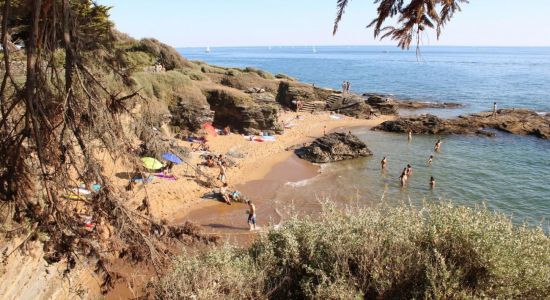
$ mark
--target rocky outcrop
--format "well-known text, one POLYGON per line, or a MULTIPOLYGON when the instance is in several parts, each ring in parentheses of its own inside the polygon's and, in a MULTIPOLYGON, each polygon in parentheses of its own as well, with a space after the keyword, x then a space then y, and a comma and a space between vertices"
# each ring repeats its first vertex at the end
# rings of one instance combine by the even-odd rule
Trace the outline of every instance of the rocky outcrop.
POLYGON ((340 97, 341 99, 332 103, 329 108, 331 111, 335 111, 341 114, 357 118, 364 118, 368 119, 372 116, 374 112, 371 106, 365 103, 364 98, 357 95, 352 94, 345 97, 340 97))
POLYGON ((373 110, 373 114, 388 115, 396 115, 398 112, 398 106, 395 101, 389 98, 377 95, 373 95, 368 97, 365 101, 373 110))
POLYGON ((219 88, 204 91, 211 108, 214 112, 214 125, 218 127, 224 127, 228 126, 235 131, 248 134, 256 134, 261 131, 281 132, 281 126, 278 122, 278 114, 279 108, 277 104, 262 103, 260 104, 248 95, 238 90, 227 88, 219 88))
POLYGON ((324 163, 352 159, 362 157, 371 156, 372 152, 368 149, 367 145, 352 134, 340 133, 332 133, 317 139, 309 145, 296 149, 295 152, 300 158, 316 163, 324 163))
POLYGON ((277 101, 282 105, 287 107, 294 108, 293 101, 300 101, 303 103, 315 101, 320 100, 314 90, 313 86, 301 83, 294 82, 282 81, 279 85, 277 96, 277 101))
POLYGON ((486 112, 461 116, 451 119, 442 119, 428 114, 420 116, 404 117, 396 120, 384 122, 372 130, 378 130, 392 132, 408 132, 410 129, 413 133, 420 134, 470 134, 475 133, 489 135, 484 129, 494 129, 520 135, 532 135, 544 139, 550 139, 550 118, 546 116, 542 116, 533 111, 524 109, 502 109, 497 111, 497 115, 493 117, 491 112, 486 112))
POLYGON ((420 109, 455 109, 465 106, 459 103, 449 102, 439 102, 419 101, 403 100, 395 101, 399 109, 407 109, 411 110, 420 109))

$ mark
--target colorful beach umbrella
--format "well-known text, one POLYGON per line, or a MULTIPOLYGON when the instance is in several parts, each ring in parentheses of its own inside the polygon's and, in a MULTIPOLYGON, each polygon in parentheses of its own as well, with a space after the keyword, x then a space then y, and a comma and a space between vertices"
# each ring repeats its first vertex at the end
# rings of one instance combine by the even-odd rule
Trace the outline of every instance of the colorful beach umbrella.
POLYGON ((175 164, 181 164, 183 162, 181 158, 176 155, 172 153, 168 152, 169 153, 164 153, 162 156, 162 158, 175 164))
POLYGON ((143 162, 143 166, 148 169, 152 170, 156 170, 160 169, 165 166, 161 163, 161 162, 154 158, 150 157, 142 157, 141 160, 143 162))
POLYGON ((215 129, 211 123, 205 123, 204 122, 203 127, 209 134, 213 136, 217 136, 216 130, 215 129))

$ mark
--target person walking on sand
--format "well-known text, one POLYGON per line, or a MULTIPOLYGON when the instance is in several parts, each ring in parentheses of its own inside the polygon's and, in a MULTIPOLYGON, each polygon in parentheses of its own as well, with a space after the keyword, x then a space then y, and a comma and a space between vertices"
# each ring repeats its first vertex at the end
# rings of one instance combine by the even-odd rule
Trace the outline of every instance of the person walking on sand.
POLYGON ((431 165, 433 161, 434 156, 432 155, 431 154, 428 160, 428 164, 431 165))
POLYGON ((435 188, 435 184, 436 184, 435 180, 433 176, 431 176, 430 179, 429 186, 430 184, 430 189, 434 189, 435 188))
POLYGON ((411 142, 412 140, 412 130, 409 129, 408 134, 408 141, 411 142))
POLYGON ((434 149, 437 153, 438 152, 441 150, 441 139, 438 139, 436 143, 435 144, 434 149))
POLYGON ((249 230, 251 230, 251 231, 256 229, 256 210, 255 206, 250 199, 247 203, 249 208, 247 211, 248 215, 247 222, 249 226, 249 230))
POLYGON ((385 155, 381 161, 381 169, 384 170, 386 169, 387 163, 387 159, 385 155))
POLYGON ((408 179, 407 172, 407 168, 404 168, 400 176, 400 181, 401 187, 404 187, 405 186, 408 179))
POLYGON ((493 109, 492 116, 495 117, 496 117, 497 111, 497 104, 495 101, 493 104, 493 109))

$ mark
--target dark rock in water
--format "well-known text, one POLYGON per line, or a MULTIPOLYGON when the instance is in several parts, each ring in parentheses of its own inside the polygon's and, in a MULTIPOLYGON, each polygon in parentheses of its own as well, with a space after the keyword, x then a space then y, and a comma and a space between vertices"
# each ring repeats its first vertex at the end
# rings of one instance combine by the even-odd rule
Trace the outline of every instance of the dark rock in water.
POLYGON ((309 145, 295 150, 295 152, 300 158, 316 163, 324 163, 352 159, 362 157, 371 156, 372 152, 368 149, 367 145, 360 140, 353 134, 339 133, 332 133, 317 139, 309 145))
POLYGON ((500 109, 494 118, 491 112, 485 112, 461 116, 451 119, 443 119, 428 114, 420 116, 404 117, 391 121, 386 121, 372 129, 375 130, 406 133, 410 130, 414 133, 419 134, 476 134, 491 135, 493 134, 482 129, 494 129, 520 135, 532 135, 544 139, 550 139, 550 118, 540 115, 533 111, 524 109, 500 109))
POLYGON ((460 103, 448 102, 434 102, 418 101, 404 100, 395 101, 399 109, 407 109, 411 110, 418 109, 451 109, 460 108, 464 106, 460 103))

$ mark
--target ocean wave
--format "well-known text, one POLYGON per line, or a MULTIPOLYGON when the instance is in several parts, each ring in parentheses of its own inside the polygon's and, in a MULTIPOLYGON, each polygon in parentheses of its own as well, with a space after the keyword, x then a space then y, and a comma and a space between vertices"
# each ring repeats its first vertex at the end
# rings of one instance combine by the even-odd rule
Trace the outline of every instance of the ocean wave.
POLYGON ((294 182, 288 182, 285 184, 286 186, 295 187, 303 187, 308 185, 312 183, 316 177, 312 178, 311 178, 294 182))

